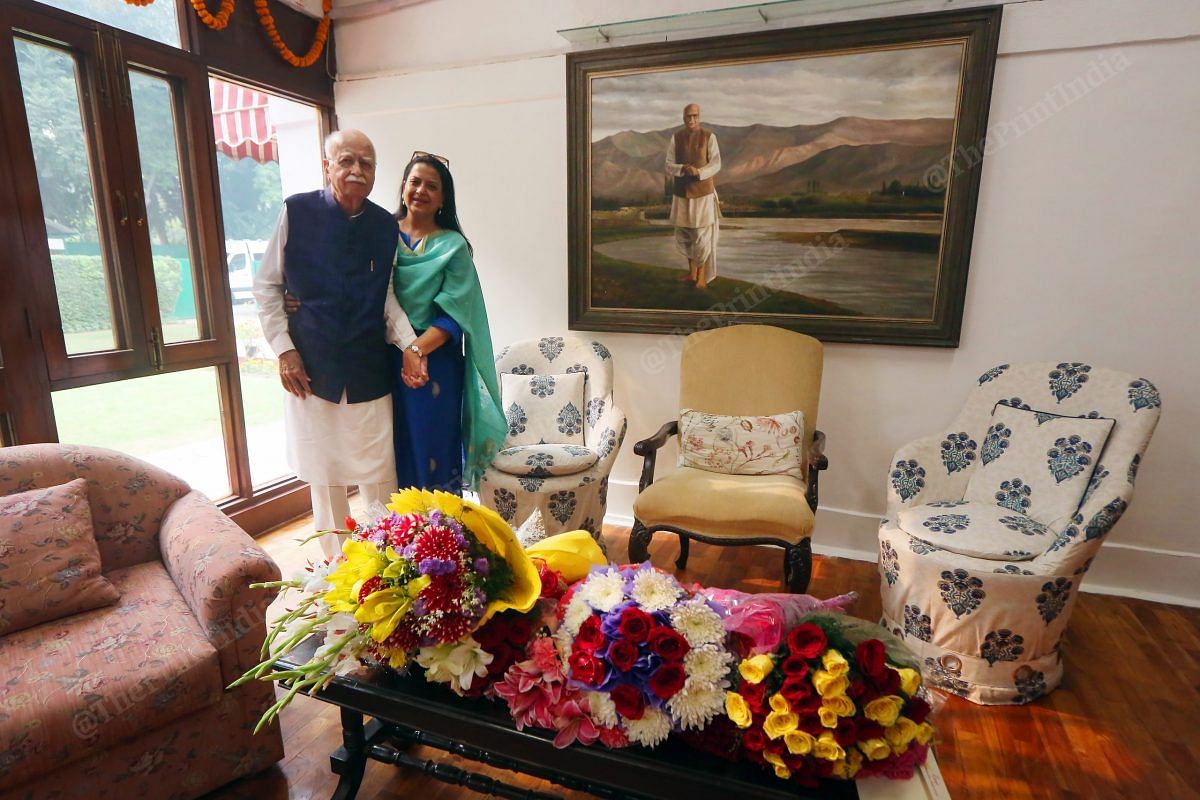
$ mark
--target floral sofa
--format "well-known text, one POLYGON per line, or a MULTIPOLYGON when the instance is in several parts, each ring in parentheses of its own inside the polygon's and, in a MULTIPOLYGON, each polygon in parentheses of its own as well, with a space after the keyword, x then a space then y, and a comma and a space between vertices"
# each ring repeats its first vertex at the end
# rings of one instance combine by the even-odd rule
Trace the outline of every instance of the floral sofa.
MULTIPOLYGON (((236 778, 265 769, 284 755, 278 726, 253 736, 255 722, 274 699, 272 686, 254 683, 229 692, 225 687, 257 661, 265 629, 265 610, 274 594, 249 588, 251 582, 278 579, 279 571, 273 560, 204 496, 165 471, 129 456, 100 448, 45 444, 0 448, 0 497, 83 479, 103 576, 121 593, 112 605, 9 632, 0 638, 0 800, 53 800, 57 798, 195 798, 236 778)), ((17 545, 0 539, 0 549, 7 557, 17 545)))

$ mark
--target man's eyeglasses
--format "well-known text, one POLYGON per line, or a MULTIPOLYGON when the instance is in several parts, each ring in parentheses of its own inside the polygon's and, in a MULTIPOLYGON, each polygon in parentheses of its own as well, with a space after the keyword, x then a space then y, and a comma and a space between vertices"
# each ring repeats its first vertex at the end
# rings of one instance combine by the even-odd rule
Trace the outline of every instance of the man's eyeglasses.
POLYGON ((427 157, 435 159, 443 163, 446 167, 450 167, 450 161, 446 157, 428 152, 419 150, 415 150, 410 158, 410 163, 422 157, 427 157))

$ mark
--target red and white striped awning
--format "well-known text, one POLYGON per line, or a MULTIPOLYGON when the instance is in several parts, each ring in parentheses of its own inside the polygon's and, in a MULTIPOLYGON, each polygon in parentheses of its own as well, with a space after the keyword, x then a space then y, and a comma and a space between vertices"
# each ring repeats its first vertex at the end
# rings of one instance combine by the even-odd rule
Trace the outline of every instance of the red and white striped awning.
POLYGON ((210 77, 210 92, 214 133, 218 150, 234 159, 251 158, 261 163, 278 161, 278 149, 274 127, 271 121, 268 94, 210 77))

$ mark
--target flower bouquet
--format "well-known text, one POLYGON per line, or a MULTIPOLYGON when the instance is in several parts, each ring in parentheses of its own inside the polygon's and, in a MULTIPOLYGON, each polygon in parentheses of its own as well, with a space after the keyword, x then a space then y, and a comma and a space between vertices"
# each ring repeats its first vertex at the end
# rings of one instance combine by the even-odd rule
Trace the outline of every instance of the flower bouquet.
POLYGON ((553 730, 555 745, 656 746, 673 734, 691 745, 731 761, 747 760, 773 769, 778 777, 811 786, 820 778, 847 779, 872 774, 904 779, 924 762, 933 733, 915 660, 900 641, 877 626, 836 613, 855 599, 853 593, 824 601, 804 595, 743 593, 681 584, 672 575, 646 565, 610 566, 587 531, 559 534, 522 549, 512 529, 496 513, 450 494, 409 489, 395 493, 385 511, 361 526, 348 519, 348 537, 337 557, 311 566, 300 578, 259 585, 301 590, 302 598, 272 625, 262 649, 263 661, 239 679, 285 681, 289 690, 262 716, 258 728, 270 723, 299 692, 315 693, 335 677, 367 665, 413 672, 460 695, 504 701, 517 727, 553 730), (292 669, 275 668, 276 661, 314 634, 324 638, 310 659, 292 669))
POLYGON ((599 727, 617 729, 631 742, 652 747, 664 741, 672 730, 701 729, 722 711, 733 655, 725 646, 726 634, 720 613, 703 596, 685 590, 675 578, 649 566, 595 568, 586 579, 573 587, 560 603, 562 619, 555 636, 570 685, 582 690, 592 717, 599 727))
POLYGON ((505 522, 495 512, 446 493, 407 489, 393 495, 387 514, 368 524, 352 526, 341 556, 312 568, 308 577, 275 582, 269 585, 306 591, 307 596, 273 625, 263 645, 264 661, 247 672, 234 685, 254 679, 291 681, 290 690, 260 719, 259 728, 268 723, 301 691, 315 692, 336 676, 358 669, 360 662, 383 664, 398 670, 414 659, 424 669, 427 680, 446 683, 461 694, 470 688, 477 677, 485 676, 494 657, 470 635, 495 614, 510 609, 521 613, 532 609, 542 591, 538 571, 505 522), (292 670, 274 671, 274 662, 314 633, 324 634, 325 640, 308 662, 292 670))
POLYGON ((770 653, 749 653, 737 663, 738 685, 725 695, 726 724, 694 744, 724 757, 748 760, 773 767, 777 776, 814 786, 818 777, 848 779, 875 774, 907 779, 924 760, 934 729, 926 720, 931 707, 917 694, 922 682, 914 662, 899 643, 876 626, 841 615, 815 614, 788 630, 784 641, 770 653))

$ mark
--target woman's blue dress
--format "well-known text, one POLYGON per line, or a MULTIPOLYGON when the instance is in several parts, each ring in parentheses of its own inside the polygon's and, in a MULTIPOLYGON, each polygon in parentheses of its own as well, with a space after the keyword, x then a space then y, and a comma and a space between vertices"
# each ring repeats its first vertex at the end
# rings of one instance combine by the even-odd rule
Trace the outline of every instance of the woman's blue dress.
MULTIPOLYGON (((462 329, 452 317, 440 312, 430 324, 450 334, 451 339, 428 355, 429 381, 419 389, 408 388, 402 381, 403 352, 392 347, 393 397, 393 434, 396 458, 397 484, 400 488, 414 487, 431 490, 441 490, 461 495, 463 484, 463 452, 461 426, 463 386, 465 372, 462 345, 462 329)), ((414 250, 421 242, 412 243, 402 232, 403 244, 414 250)), ((425 330, 416 330, 418 337, 425 330)))

